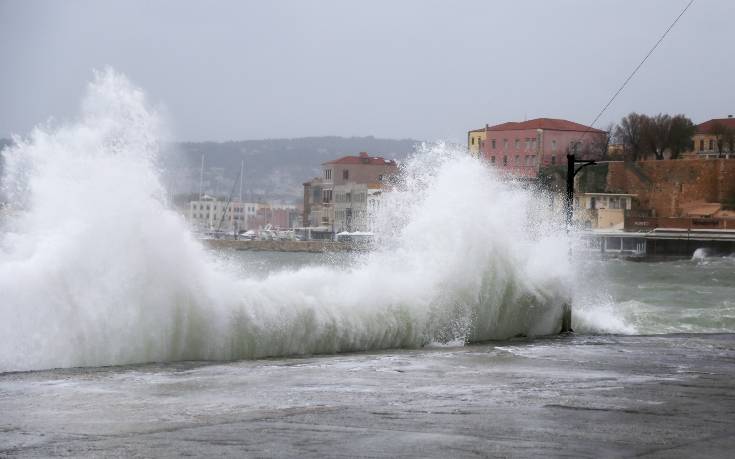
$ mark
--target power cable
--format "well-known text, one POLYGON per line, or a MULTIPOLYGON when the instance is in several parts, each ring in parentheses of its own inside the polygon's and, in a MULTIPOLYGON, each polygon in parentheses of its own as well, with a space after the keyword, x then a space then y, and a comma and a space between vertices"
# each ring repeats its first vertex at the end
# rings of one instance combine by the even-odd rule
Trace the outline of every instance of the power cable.
POLYGON ((580 140, 592 129, 595 124, 607 109, 628 84, 629 82, 638 71, 657 48, 681 18, 694 2, 696 0, 691 0, 676 18, 669 26, 645 56, 626 79, 620 87, 605 105, 592 122, 588 125, 590 129, 586 130, 583 134, 580 140))

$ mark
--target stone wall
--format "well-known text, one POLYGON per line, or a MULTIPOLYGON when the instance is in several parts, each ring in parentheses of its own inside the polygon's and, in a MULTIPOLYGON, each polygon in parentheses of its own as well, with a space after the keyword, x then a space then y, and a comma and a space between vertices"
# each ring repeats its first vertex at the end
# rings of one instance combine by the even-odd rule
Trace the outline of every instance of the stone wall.
POLYGON ((215 249, 228 249, 241 250, 264 251, 297 252, 313 252, 315 253, 322 252, 350 251, 352 247, 346 243, 331 241, 306 241, 286 240, 282 241, 276 240, 233 240, 216 239, 212 240, 203 240, 205 246, 215 249))
POLYGON ((637 195, 640 208, 653 209, 657 217, 677 217, 682 215, 681 205, 694 201, 715 202, 726 202, 735 192, 735 159, 718 159, 716 160, 669 160, 608 163, 607 192, 633 193, 637 195))

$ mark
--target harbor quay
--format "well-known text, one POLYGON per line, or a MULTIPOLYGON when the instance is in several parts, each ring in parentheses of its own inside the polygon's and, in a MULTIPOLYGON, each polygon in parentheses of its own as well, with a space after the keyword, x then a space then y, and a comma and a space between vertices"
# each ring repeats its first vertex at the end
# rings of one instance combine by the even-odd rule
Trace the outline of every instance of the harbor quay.
POLYGON ((702 255, 713 256, 725 256, 735 253, 735 230, 720 230, 708 229, 694 230, 678 228, 656 228, 648 232, 638 231, 631 232, 615 231, 587 231, 581 234, 581 241, 584 250, 590 253, 598 253, 603 256, 616 257, 620 256, 642 261, 669 258, 691 258, 699 251, 702 255))
POLYGON ((207 248, 220 250, 225 249, 233 250, 256 251, 291 252, 308 252, 312 253, 331 252, 344 252, 353 250, 354 248, 351 244, 344 242, 325 240, 311 240, 307 241, 291 240, 244 240, 222 239, 206 239, 202 241, 207 248))

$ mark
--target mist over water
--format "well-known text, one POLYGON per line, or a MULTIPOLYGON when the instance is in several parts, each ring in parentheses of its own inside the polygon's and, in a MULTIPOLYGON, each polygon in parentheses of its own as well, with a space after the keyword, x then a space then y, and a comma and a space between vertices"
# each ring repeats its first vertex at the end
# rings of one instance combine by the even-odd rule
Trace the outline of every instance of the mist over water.
MULTIPOLYGON (((109 69, 94 76, 77 122, 57 127, 39 127, 3 154, 7 163, 3 185, 13 207, 0 233, 0 371, 199 359, 220 360, 422 346, 432 343, 463 342, 555 333, 559 328, 562 305, 572 294, 574 270, 567 255, 567 240, 558 217, 530 191, 501 179, 479 162, 442 144, 422 146, 405 164, 397 191, 386 194, 379 220, 379 249, 348 265, 309 266, 252 277, 206 251, 191 236, 183 219, 167 207, 165 193, 155 169, 162 127, 158 115, 148 107, 144 95, 123 76, 109 69)), ((577 331, 627 332, 634 331, 612 312, 588 303, 575 313, 577 331)))

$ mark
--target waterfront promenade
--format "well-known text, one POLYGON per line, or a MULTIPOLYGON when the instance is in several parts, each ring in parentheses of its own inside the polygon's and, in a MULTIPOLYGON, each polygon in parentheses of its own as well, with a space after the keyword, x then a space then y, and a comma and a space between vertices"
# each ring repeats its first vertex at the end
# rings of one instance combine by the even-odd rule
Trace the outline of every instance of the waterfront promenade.
POLYGON ((547 457, 728 457, 735 446, 735 334, 716 335, 588 336, 443 348, 222 363, 189 362, 89 369, 54 370, 0 375, 0 457, 182 457, 547 457))

